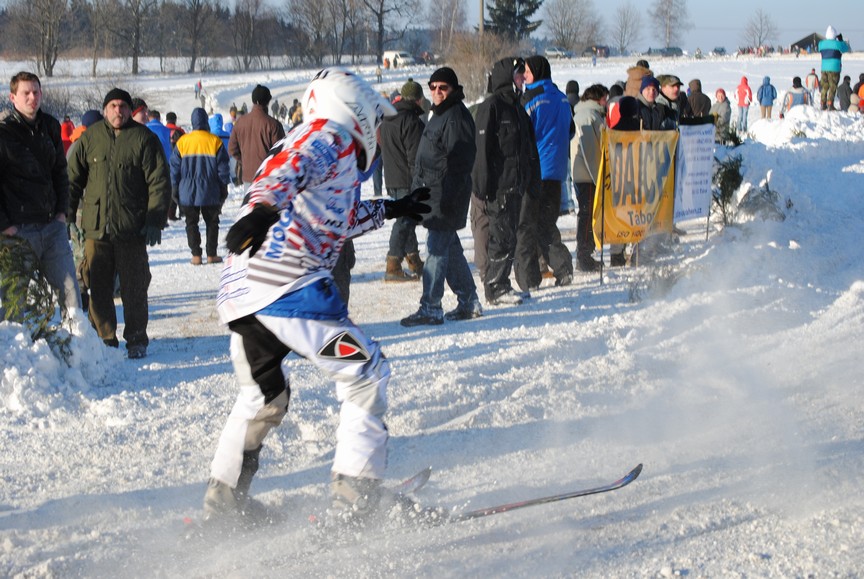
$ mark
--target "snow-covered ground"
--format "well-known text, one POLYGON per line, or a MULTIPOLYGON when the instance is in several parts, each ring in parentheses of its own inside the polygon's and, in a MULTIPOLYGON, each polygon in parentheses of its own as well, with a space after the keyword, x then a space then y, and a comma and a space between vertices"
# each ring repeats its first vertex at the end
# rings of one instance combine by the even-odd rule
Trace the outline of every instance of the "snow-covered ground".
MULTIPOLYGON (((175 222, 151 252, 150 356, 136 361, 103 347, 83 320, 77 325, 73 369, 56 361, 44 343, 32 344, 16 324, 0 323, 0 577, 540 576, 864 576, 864 383, 859 365, 864 335, 864 271, 860 254, 864 200, 864 120, 858 116, 799 108, 781 120, 759 121, 755 107, 751 112, 751 138, 734 152, 744 156, 744 192, 771 176, 770 185, 790 206, 785 222, 752 221, 725 229, 690 220, 678 248, 681 277, 665 295, 647 291, 647 268, 607 269, 605 280, 581 273, 569 288, 544 287, 520 307, 488 307, 481 319, 406 330, 397 321, 416 309, 421 286, 382 282, 389 227, 359 238, 351 298, 352 317, 383 346, 394 372, 389 387, 390 473, 398 479, 431 464, 436 471, 418 499, 455 508, 476 508, 610 482, 642 462, 642 477, 624 490, 419 532, 373 533, 350 545, 324 548, 314 542, 307 516, 324 506, 338 412, 331 384, 305 360, 287 359, 294 394, 287 419, 267 440, 253 491, 260 500, 289 514, 285 524, 212 543, 182 543, 183 517, 198 515, 215 442, 236 394, 225 331, 213 310, 219 267, 191 267, 183 228, 175 222)), ((745 74, 755 87, 768 74, 781 94, 795 75, 804 77, 818 59, 668 60, 651 63, 656 72, 701 79, 707 95, 722 86, 730 93, 745 74)), ((268 84, 279 99, 298 98, 312 71, 204 76, 204 87, 218 113, 247 98, 256 83, 268 84)), ((188 124, 196 75, 146 75, 133 81, 154 108, 173 110, 188 124)), ((574 77, 585 87, 624 78, 629 61, 552 63, 559 86, 574 77)), ((381 89, 397 89, 408 75, 428 79, 430 67, 386 73, 381 89)), ((843 70, 854 78, 864 71, 864 56, 846 55, 843 70)), ((568 247, 574 250, 575 217, 559 220, 568 247)), ((234 196, 224 208, 223 233, 240 207, 234 196)), ((80 76, 45 81, 50 86, 84 81, 80 76)), ((470 259, 473 241, 467 229, 460 233, 470 259)), ((22 65, 0 63, 7 78, 22 65)))

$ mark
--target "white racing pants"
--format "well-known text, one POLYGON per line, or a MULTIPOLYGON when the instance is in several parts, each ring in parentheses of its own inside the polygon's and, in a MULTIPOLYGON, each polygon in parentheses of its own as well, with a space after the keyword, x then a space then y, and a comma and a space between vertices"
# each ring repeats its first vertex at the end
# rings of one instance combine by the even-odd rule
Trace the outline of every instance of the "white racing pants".
POLYGON ((235 489, 240 476, 244 452, 258 449, 269 430, 279 424, 287 411, 290 390, 287 376, 283 376, 281 362, 292 351, 312 362, 336 382, 336 397, 341 405, 333 472, 356 477, 383 478, 386 465, 387 430, 382 418, 387 408, 386 389, 390 374, 389 366, 377 343, 370 339, 348 318, 336 321, 271 316, 258 314, 249 316, 228 324, 232 331, 230 347, 232 361, 239 384, 239 394, 221 435, 211 467, 211 476, 235 489))

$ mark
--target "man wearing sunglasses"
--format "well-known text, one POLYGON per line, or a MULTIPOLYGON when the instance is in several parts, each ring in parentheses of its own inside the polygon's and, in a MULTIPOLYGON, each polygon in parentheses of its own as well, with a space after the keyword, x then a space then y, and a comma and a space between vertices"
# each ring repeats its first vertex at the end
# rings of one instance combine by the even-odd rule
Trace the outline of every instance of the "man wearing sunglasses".
POLYGON ((426 242, 428 254, 422 273, 423 289, 418 311, 400 321, 403 326, 440 325, 446 319, 452 321, 479 317, 482 313, 474 281, 457 232, 465 226, 472 188, 471 173, 475 158, 475 127, 473 119, 464 102, 464 93, 452 68, 444 67, 433 72, 428 83, 432 102, 431 115, 423 132, 415 159, 414 188, 429 187, 431 211, 423 217, 423 225, 428 230, 426 242), (457 297, 458 303, 456 308, 444 315, 442 305, 445 280, 457 297))

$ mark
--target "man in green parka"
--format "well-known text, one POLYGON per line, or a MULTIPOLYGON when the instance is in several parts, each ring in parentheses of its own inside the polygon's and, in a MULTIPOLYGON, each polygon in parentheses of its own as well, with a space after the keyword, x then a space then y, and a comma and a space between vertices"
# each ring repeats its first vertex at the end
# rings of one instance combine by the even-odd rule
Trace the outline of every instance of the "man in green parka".
POLYGON ((104 121, 94 124, 82 136, 68 163, 70 190, 70 222, 74 223, 79 206, 82 212, 81 228, 85 241, 85 253, 90 269, 90 319, 105 344, 114 347, 119 345, 116 333, 117 320, 113 299, 115 274, 119 276, 125 323, 124 335, 128 358, 143 358, 147 355, 148 289, 151 277, 146 246, 161 243, 161 230, 165 226, 171 191, 168 167, 158 138, 146 127, 131 120, 131 95, 122 89, 114 88, 107 93, 103 102, 104 121))

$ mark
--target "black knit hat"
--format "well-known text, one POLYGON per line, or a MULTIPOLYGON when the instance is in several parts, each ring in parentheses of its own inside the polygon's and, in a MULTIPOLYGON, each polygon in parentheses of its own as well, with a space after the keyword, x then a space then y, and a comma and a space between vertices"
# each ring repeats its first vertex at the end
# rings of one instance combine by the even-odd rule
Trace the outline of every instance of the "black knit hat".
POLYGON ((110 90, 105 96, 103 100, 103 110, 107 105, 108 103, 114 100, 121 100, 125 102, 132 109, 132 99, 130 94, 126 91, 115 87, 110 90))
POLYGON ((443 67, 434 71, 430 77, 429 81, 429 85, 438 82, 443 82, 454 88, 459 86, 457 75, 453 69, 448 67, 443 67))
POLYGON ((569 80, 566 84, 565 94, 579 94, 580 90, 579 83, 574 80, 569 80))
POLYGON ((534 55, 525 59, 527 67, 529 68, 534 77, 535 81, 546 79, 551 79, 551 67, 548 61, 544 56, 538 55, 534 55))
POLYGON ((259 84, 253 89, 252 94, 252 100, 253 104, 268 105, 272 97, 269 89, 265 86, 259 84))

